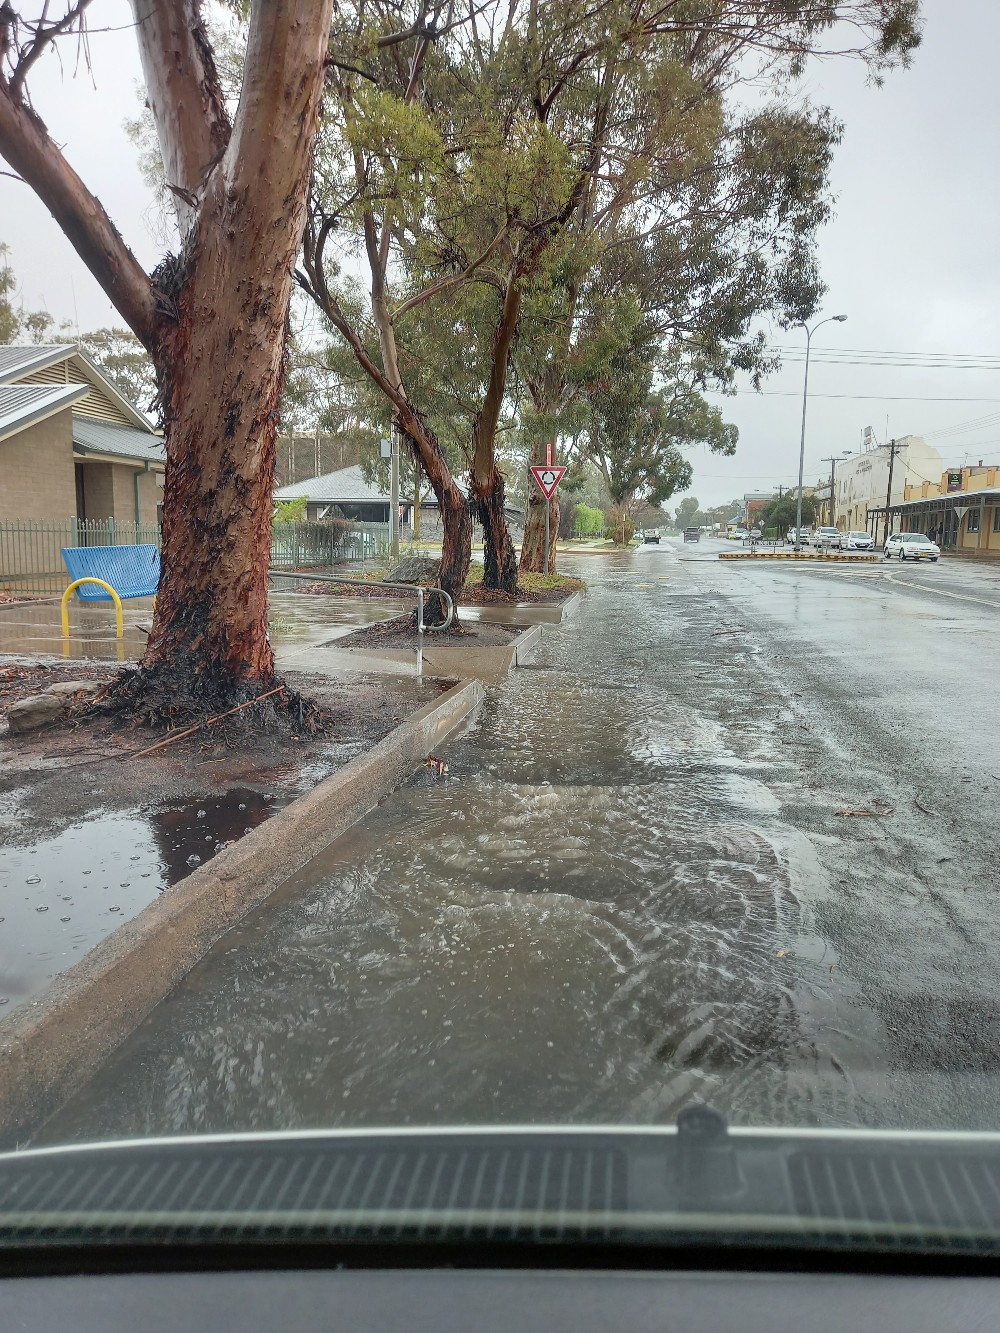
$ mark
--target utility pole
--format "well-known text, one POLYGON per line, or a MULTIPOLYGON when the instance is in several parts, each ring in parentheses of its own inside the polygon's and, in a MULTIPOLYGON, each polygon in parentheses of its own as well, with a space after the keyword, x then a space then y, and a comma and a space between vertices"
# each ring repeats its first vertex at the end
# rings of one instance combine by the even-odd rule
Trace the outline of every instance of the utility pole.
POLYGON ((829 526, 836 527, 836 507, 834 485, 835 487, 835 466, 837 461, 843 461, 849 454, 842 456, 832 456, 824 458, 820 461, 828 461, 831 463, 830 484, 830 499, 829 526))
POLYGON ((891 502, 891 496, 895 457, 901 450, 901 446, 897 445, 894 438, 890 443, 888 482, 883 534, 883 547, 888 540, 890 521, 889 509, 891 502))
POLYGON ((809 367, 811 346, 811 338, 820 327, 828 322, 844 322, 848 317, 842 314, 822 319, 811 329, 803 322, 799 324, 806 332, 806 349, 803 390, 798 476, 798 494, 796 512, 796 527, 794 548, 795 554, 801 551, 801 535, 804 459, 808 394, 809 367))

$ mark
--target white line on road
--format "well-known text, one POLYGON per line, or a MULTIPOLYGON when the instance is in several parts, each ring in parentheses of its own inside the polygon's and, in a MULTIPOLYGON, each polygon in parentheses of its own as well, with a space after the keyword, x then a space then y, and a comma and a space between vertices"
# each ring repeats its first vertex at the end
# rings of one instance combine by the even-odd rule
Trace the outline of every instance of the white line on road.
POLYGON ((964 594, 959 594, 926 585, 915 584, 906 581, 900 582, 898 578, 887 571, 882 570, 883 577, 897 586, 909 588, 915 590, 928 592, 955 599, 967 601, 1000 610, 1000 603, 964 594))

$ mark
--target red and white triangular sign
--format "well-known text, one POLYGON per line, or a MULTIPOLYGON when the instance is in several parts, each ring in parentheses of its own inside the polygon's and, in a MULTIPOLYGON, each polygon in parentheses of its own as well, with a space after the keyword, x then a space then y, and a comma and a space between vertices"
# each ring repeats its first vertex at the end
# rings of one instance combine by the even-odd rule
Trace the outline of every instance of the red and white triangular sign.
POLYGON ((567 470, 567 466, 543 465, 532 465, 530 470, 537 484, 547 499, 551 499, 554 494, 567 470))

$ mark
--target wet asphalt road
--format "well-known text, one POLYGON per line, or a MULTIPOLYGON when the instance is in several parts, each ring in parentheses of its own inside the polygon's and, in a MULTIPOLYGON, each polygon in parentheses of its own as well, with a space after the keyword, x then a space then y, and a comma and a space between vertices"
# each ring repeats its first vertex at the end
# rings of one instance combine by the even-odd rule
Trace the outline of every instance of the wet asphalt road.
POLYGON ((739 1123, 1000 1128, 1000 876, 996 846, 1000 751, 996 674, 1000 656, 1000 569, 953 561, 922 568, 719 562, 721 542, 565 560, 592 585, 578 617, 545 632, 539 660, 491 691, 473 727, 449 747, 447 780, 422 771, 215 948, 38 1139, 351 1125, 504 1121, 668 1121, 694 1096, 713 1102, 739 1123))

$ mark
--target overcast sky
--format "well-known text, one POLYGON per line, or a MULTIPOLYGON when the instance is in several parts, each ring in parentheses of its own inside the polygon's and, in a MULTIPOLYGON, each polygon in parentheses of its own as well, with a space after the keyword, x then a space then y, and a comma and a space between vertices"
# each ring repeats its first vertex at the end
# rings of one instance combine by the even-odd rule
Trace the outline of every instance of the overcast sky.
MULTIPOLYGON (((878 438, 921 433, 942 452, 944 464, 1000 460, 1000 269, 997 258, 999 88, 994 62, 1000 46, 1000 5, 994 0, 925 0, 926 33, 911 70, 891 75, 881 89, 866 87, 863 70, 837 61, 812 68, 803 89, 814 102, 830 105, 846 127, 834 164, 835 217, 820 238, 821 267, 829 290, 822 314, 847 313, 847 323, 825 325, 814 338, 806 453, 806 480, 829 474, 823 456, 858 449, 863 427, 872 426, 878 438), (961 355, 996 359, 994 368, 849 364, 845 349, 894 353, 918 353, 928 362, 961 355), (838 365, 821 360, 835 350, 845 354, 838 365)), ((31 75, 35 104, 77 171, 102 200, 142 263, 151 269, 163 252, 149 193, 142 181, 122 121, 137 113, 138 62, 126 0, 96 0, 91 14, 93 78, 76 68, 76 50, 63 43, 63 70, 49 57, 31 75)), ((748 387, 722 405, 741 431, 738 452, 731 460, 698 453, 692 491, 705 506, 796 480, 802 381, 802 362, 789 362, 757 395, 748 387)), ((83 330, 121 321, 46 211, 26 186, 0 176, 0 238, 9 244, 26 308, 43 308, 83 330)), ((802 332, 773 329, 773 342, 786 347, 805 341, 802 332)))

